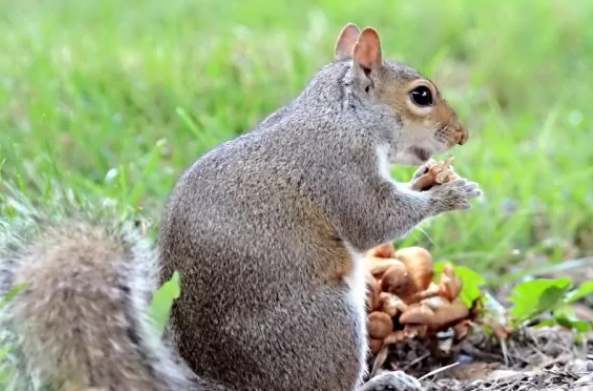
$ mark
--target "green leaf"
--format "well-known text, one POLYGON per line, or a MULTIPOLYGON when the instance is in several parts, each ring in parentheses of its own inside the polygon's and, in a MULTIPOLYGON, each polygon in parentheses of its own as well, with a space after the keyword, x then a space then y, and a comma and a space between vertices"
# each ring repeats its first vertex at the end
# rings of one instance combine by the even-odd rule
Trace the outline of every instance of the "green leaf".
POLYGON ((554 310, 554 320, 558 325, 580 332, 586 332, 592 330, 593 324, 591 321, 588 322, 579 318, 576 314, 576 312, 573 307, 565 303, 563 303, 554 310))
POLYGON ((589 322, 579 319, 575 319, 569 318, 563 315, 556 317, 553 319, 561 326, 580 332, 587 332, 591 330, 593 325, 589 322))
POLYGON ((547 311, 554 310, 563 300, 567 292, 573 287, 570 278, 561 278, 556 280, 544 279, 533 280, 517 285, 513 290, 509 299, 515 306, 509 311, 513 318, 513 322, 519 324, 527 320, 535 317, 547 311))
POLYGON ((589 296, 587 295, 593 294, 593 281, 588 281, 582 283, 578 288, 568 293, 568 294, 565 300, 566 303, 572 303, 579 300, 584 297, 589 296))
POLYGON ((0 310, 1 310, 19 293, 25 288, 26 284, 27 283, 21 283, 9 291, 0 302, 0 310))
POLYGON ((177 271, 175 271, 172 277, 160 287, 154 295, 150 304, 150 313, 157 330, 162 334, 168 322, 172 305, 175 299, 179 298, 180 292, 179 275, 177 271))
MULTIPOLYGON (((455 273, 459 276, 463 283, 462 292, 461 290, 460 296, 464 303, 469 307, 478 299, 482 297, 481 287, 486 284, 486 280, 478 273, 464 266, 455 266, 455 273)), ((441 272, 445 263, 453 263, 449 262, 439 263, 437 271, 441 272)))
POLYGON ((565 303, 563 303, 554 309, 554 313, 556 317, 556 315, 560 315, 565 316, 571 318, 577 318, 576 313, 576 312, 573 307, 565 303))

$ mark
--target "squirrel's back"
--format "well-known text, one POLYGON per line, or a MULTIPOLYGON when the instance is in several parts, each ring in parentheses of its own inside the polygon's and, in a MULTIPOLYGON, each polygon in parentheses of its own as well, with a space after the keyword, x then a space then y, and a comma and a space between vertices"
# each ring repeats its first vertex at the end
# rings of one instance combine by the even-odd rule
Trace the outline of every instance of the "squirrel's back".
POLYGON ((47 385, 52 390, 83 390, 88 389, 128 391, 137 390, 157 391, 180 390, 193 390, 184 366, 175 360, 171 348, 160 338, 148 319, 148 305, 156 286, 154 275, 158 269, 151 248, 134 230, 109 222, 93 223, 72 219, 60 223, 31 221, 19 227, 12 225, 5 227, 0 246, 0 278, 0 295, 4 295, 24 282, 23 290, 13 298, 0 314, 0 322, 6 334, 19 337, 8 340, 18 350, 21 360, 18 365, 25 365, 18 377, 19 381, 29 383, 18 388, 24 390, 47 385))

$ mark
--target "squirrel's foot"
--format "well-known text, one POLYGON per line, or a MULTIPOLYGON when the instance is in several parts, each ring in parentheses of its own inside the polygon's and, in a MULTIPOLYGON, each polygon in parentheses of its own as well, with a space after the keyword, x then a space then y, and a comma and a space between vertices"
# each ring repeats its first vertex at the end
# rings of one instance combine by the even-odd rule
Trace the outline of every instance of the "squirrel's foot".
POLYGON ((358 391, 420 391, 424 390, 420 382, 416 378, 406 374, 402 371, 386 371, 372 378, 361 387, 358 391))

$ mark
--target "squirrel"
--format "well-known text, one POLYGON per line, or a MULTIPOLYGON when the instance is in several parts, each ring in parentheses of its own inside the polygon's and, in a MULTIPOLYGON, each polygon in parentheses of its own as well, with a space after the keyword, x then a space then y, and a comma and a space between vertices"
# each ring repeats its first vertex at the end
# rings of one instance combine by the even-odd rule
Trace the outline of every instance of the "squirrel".
POLYGON ((7 225, 1 247, 0 289, 4 294, 24 281, 26 287, 11 299, 0 315, 0 327, 12 330, 22 351, 24 372, 38 383, 50 384, 51 390, 156 391, 396 391, 423 389, 419 381, 401 371, 388 371, 367 380, 366 285, 362 254, 374 246, 403 237, 424 221, 450 211, 469 209, 471 200, 483 194, 478 184, 461 177, 425 191, 412 191, 408 183, 395 183, 389 172, 394 165, 419 166, 413 178, 423 174, 430 159, 468 141, 468 131, 434 83, 410 66, 384 59, 377 29, 347 23, 336 39, 334 59, 318 71, 298 95, 249 131, 207 152, 181 174, 165 203, 154 248, 130 226, 76 219, 45 223, 31 222, 25 234, 13 234, 18 230, 7 225), (174 301, 165 336, 154 334, 147 310, 151 294, 177 271, 180 277, 181 296, 174 301))

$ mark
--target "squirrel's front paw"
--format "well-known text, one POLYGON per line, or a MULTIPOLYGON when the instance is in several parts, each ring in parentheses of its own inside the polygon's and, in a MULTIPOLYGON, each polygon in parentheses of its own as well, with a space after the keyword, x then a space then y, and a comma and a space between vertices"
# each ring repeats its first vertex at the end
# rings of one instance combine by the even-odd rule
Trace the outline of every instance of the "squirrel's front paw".
POLYGON ((468 181, 467 179, 459 178, 454 180, 432 188, 429 190, 431 201, 437 213, 440 213, 455 210, 463 210, 471 208, 470 200, 478 197, 482 195, 482 191, 477 183, 468 181))
POLYGON ((427 173, 431 164, 434 164, 435 160, 434 159, 430 159, 429 161, 422 165, 418 167, 418 168, 414 173, 411 178, 410 183, 414 182, 419 178, 427 173))
POLYGON ((406 374, 402 371, 387 371, 372 378, 361 387, 359 391, 419 391, 423 390, 421 383, 415 378, 406 374))

